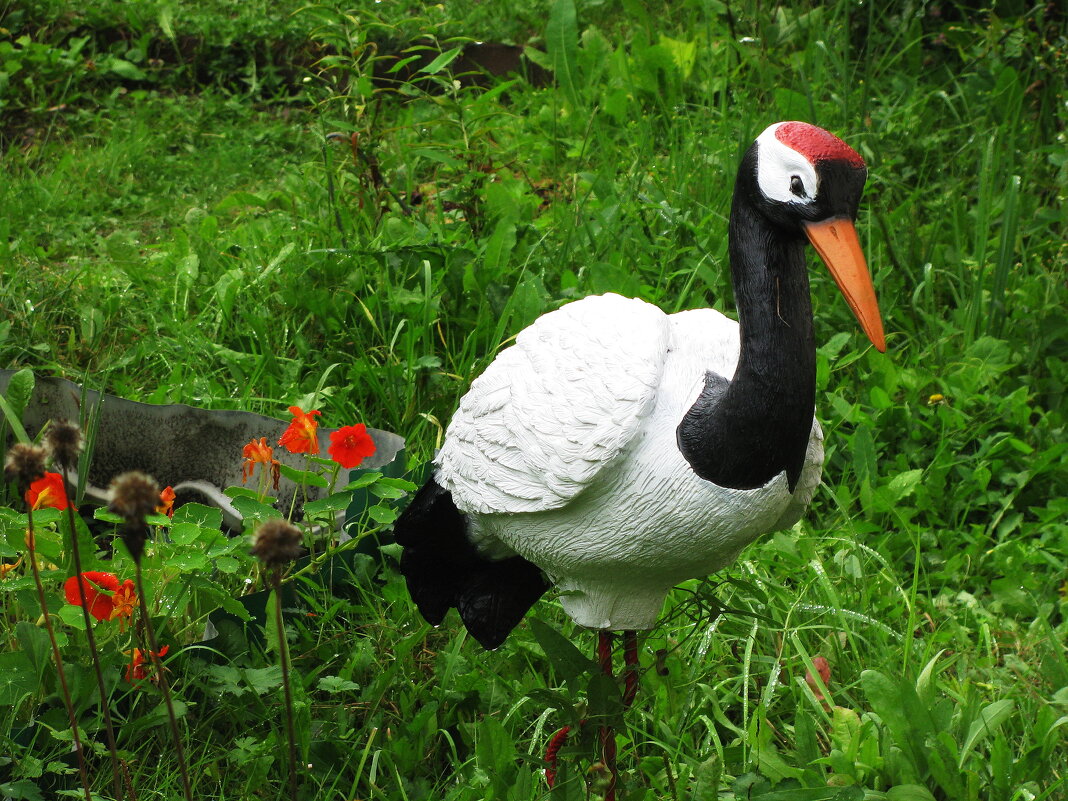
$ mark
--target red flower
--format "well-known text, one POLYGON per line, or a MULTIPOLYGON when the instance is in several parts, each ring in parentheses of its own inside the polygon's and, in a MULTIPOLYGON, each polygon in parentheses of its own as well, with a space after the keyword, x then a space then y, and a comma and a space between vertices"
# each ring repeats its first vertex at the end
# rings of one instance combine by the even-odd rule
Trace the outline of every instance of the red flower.
POLYGON ((349 469, 357 467, 365 457, 372 456, 376 450, 375 442, 367 432, 364 424, 345 426, 330 434, 331 445, 328 449, 329 456, 342 467, 349 469))
MULTIPOLYGON (((114 605, 112 594, 119 589, 119 580, 113 574, 95 571, 89 571, 81 573, 81 578, 86 600, 90 614, 97 620, 112 620, 114 605)), ((79 576, 72 576, 66 580, 64 587, 67 602, 74 605, 81 606, 81 598, 78 588, 79 576)))
MULTIPOLYGON (((146 678, 146 670, 144 667, 145 657, 145 653, 135 647, 132 652, 131 664, 127 666, 125 677, 126 681, 131 683, 136 680, 141 680, 146 678)), ((165 645, 157 652, 149 652, 149 654, 161 659, 169 650, 169 646, 165 645)))
POLYGON ((306 413, 296 406, 290 406, 289 411, 293 415, 293 419, 286 430, 279 439, 278 444, 284 447, 291 453, 299 453, 318 454, 320 450, 317 434, 318 421, 313 417, 322 414, 317 410, 313 410, 306 413))
POLYGON ((168 486, 160 492, 160 503, 155 510, 157 514, 164 514, 169 517, 173 517, 174 511, 174 504, 176 497, 173 487, 168 486))
POLYGON ((120 632, 125 630, 126 622, 132 618, 133 610, 139 603, 133 580, 128 579, 123 582, 122 586, 116 589, 112 598, 112 608, 110 616, 111 620, 119 619, 120 632))
POLYGON ((47 472, 43 477, 31 483, 25 494, 25 499, 28 506, 34 511, 49 507, 61 510, 66 509, 69 505, 62 477, 59 473, 47 472))
POLYGON ((243 449, 244 463, 242 469, 242 480, 243 484, 252 476, 257 463, 264 465, 264 471, 270 467, 273 479, 273 486, 277 490, 279 486, 280 466, 279 461, 273 458, 273 448, 267 445, 265 437, 261 437, 258 442, 253 438, 243 449))

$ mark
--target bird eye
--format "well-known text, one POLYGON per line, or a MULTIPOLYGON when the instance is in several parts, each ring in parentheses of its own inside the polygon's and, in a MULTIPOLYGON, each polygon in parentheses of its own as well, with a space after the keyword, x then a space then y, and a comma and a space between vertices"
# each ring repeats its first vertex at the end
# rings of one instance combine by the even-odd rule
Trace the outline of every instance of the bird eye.
POLYGON ((792 175, 790 181, 790 191, 795 195, 799 197, 807 197, 802 180, 798 175, 792 175))

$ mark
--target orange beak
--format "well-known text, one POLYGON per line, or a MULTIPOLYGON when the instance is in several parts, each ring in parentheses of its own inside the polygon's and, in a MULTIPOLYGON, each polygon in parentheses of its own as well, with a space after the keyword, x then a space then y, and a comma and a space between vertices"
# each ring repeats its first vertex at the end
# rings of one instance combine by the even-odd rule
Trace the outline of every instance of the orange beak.
POLYGON ((803 224, 804 231, 828 268, 865 333, 878 351, 886 352, 886 345, 882 322, 874 289, 853 223, 848 218, 836 218, 819 222, 803 224))

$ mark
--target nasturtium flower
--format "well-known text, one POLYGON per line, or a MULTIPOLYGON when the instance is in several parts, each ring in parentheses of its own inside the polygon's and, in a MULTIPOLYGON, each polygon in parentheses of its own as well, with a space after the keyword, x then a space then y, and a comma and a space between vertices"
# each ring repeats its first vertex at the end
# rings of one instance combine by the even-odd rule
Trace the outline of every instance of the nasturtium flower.
POLYGON ((22 562, 21 556, 15 563, 9 564, 0 564, 0 580, 5 579, 10 572, 18 568, 22 562))
POLYGON ((59 473, 51 472, 46 472, 43 477, 31 483, 25 494, 25 501, 34 512, 47 507, 63 510, 67 508, 69 504, 65 490, 62 477, 59 473))
POLYGON ((174 511, 174 504, 176 497, 173 487, 168 486, 160 492, 160 502, 155 511, 158 514, 164 514, 169 517, 173 517, 174 511))
POLYGON ((258 442, 254 437, 243 449, 244 462, 242 468, 242 481, 243 485, 253 475, 256 463, 263 464, 263 470, 270 470, 272 475, 274 488, 278 490, 280 473, 280 463, 273 456, 273 448, 267 445, 265 437, 261 437, 258 442))
POLYGON ((134 609, 139 603, 133 580, 127 579, 115 591, 111 601, 113 606, 110 616, 110 620, 119 620, 120 632, 125 631, 126 622, 132 618, 134 609))
POLYGON ((371 456, 375 453, 376 447, 364 424, 358 424, 343 427, 331 433, 330 438, 331 444, 328 450, 330 457, 342 467, 348 469, 356 468, 367 457, 371 456))
MULTIPOLYGON (((79 574, 84 588, 86 601, 90 613, 96 620, 109 620, 113 618, 114 603, 112 594, 119 590, 120 584, 118 578, 113 574, 97 571, 89 571, 79 574)), ((81 598, 78 588, 79 576, 72 576, 66 580, 64 587, 65 596, 68 603, 81 606, 81 598)))
MULTIPOLYGON (((143 664, 146 660, 146 652, 142 652, 141 649, 133 648, 131 662, 126 669, 125 680, 130 683, 146 678, 146 671, 143 664)), ((169 646, 165 645, 157 652, 149 652, 147 653, 160 659, 167 654, 169 650, 169 646)))
POLYGON ((318 421, 313 417, 322 414, 317 410, 313 410, 306 413, 296 406, 290 406, 289 411, 293 415, 293 419, 286 430, 279 439, 278 443, 292 453, 318 454, 320 450, 317 434, 318 421))

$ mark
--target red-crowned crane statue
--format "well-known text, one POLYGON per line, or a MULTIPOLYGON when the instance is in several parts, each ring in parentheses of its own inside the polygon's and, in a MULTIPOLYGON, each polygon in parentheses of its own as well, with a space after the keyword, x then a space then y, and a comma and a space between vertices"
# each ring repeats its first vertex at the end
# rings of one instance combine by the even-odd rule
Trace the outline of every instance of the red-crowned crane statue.
POLYGON ((820 481, 823 457, 822 430, 814 418, 816 371, 815 345, 805 245, 814 245, 872 344, 885 352, 885 340, 875 293, 853 224, 867 174, 863 159, 839 138, 814 125, 794 121, 775 123, 762 132, 743 156, 736 178, 728 232, 728 247, 738 322, 707 308, 667 314, 645 301, 610 294, 579 299, 540 317, 473 382, 450 423, 431 476, 396 523, 396 540, 404 547, 400 567, 422 616, 436 626, 454 606, 471 635, 487 648, 496 648, 550 586, 558 588, 560 605, 579 624, 599 631, 602 663, 611 652, 611 631, 625 632, 625 659, 632 672, 637 662, 636 630, 653 628, 669 590, 683 580, 706 576, 733 562, 744 547, 760 535, 790 527, 801 517, 820 481))

